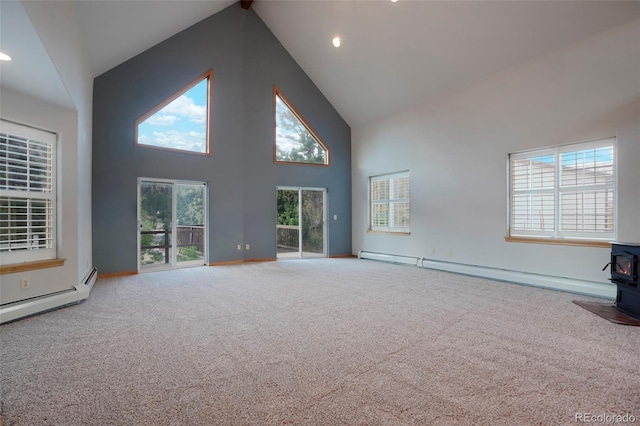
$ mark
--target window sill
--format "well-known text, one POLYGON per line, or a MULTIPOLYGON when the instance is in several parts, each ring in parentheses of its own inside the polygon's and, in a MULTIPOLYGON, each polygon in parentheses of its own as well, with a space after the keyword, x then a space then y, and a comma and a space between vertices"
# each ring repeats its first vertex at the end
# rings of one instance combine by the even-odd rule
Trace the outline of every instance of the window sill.
POLYGON ((328 167, 331 165, 328 163, 318 163, 304 162, 286 161, 274 160, 274 164, 289 165, 294 165, 313 166, 328 167))
POLYGON ((0 266, 0 275, 9 274, 20 272, 63 266, 66 260, 67 259, 51 259, 49 260, 45 260, 12 264, 4 265, 0 266))
POLYGON ((505 236, 505 242, 525 243, 561 245, 589 247, 606 248, 611 248, 611 243, 606 241, 585 240, 546 238, 526 237, 505 236))
POLYGON ((376 234, 394 235, 409 236, 410 234, 410 232, 393 231, 380 231, 370 230, 371 229, 367 230, 367 233, 376 234))

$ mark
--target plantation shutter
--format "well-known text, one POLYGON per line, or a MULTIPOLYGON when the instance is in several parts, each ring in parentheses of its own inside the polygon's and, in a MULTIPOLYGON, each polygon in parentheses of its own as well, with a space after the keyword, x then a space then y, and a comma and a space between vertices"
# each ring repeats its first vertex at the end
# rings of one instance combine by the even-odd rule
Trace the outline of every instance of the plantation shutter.
POLYGON ((538 236, 558 238, 612 239, 615 235, 614 212, 616 202, 615 197, 615 138, 553 148, 513 154, 509 155, 510 201, 509 233, 513 236, 538 236))
POLYGON ((26 261, 56 258, 55 243, 55 153, 56 135, 51 133, 0 120, 0 252, 3 264, 26 261))
POLYGON ((555 229, 555 156, 553 152, 545 151, 538 151, 533 153, 512 154, 510 163, 511 181, 511 221, 510 226, 512 234, 527 235, 552 236, 555 229))
POLYGON ((410 189, 409 172, 401 172, 392 174, 373 177, 370 178, 370 185, 371 191, 370 195, 371 213, 370 229, 376 231, 409 232, 410 218, 410 189))
POLYGON ((614 163, 613 140, 609 139, 590 144, 581 145, 579 149, 561 150, 559 154, 560 162, 559 196, 560 214, 561 218, 559 234, 564 236, 613 237, 614 233, 613 209, 614 205, 614 163))

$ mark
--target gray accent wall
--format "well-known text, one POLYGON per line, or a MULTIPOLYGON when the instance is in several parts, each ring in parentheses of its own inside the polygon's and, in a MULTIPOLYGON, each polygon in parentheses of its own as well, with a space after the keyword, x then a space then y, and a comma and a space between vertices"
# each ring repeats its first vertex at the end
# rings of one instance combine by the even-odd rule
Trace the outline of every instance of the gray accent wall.
POLYGON ((209 185, 209 262, 219 262, 275 258, 276 186, 326 187, 328 199, 327 216, 338 215, 338 221, 328 221, 328 256, 351 254, 351 129, 253 11, 246 11, 234 4, 97 77, 94 83, 93 149, 93 248, 94 264, 102 274, 135 271, 137 267, 137 177, 206 181, 209 185), (212 156, 203 156, 134 146, 134 136, 136 120, 209 69, 213 69, 213 89, 212 156), (327 167, 273 164, 274 126, 273 85, 276 84, 330 148, 331 165, 327 167), (251 250, 244 251, 245 244, 250 244, 251 250), (236 250, 239 243, 244 250, 236 250))

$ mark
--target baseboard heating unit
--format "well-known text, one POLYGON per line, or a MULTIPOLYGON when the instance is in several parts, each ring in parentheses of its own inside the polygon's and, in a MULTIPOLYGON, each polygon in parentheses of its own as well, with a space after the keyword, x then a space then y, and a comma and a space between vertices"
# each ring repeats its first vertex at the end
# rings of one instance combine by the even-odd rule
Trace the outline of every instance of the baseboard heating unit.
POLYGON ((60 308, 65 306, 79 303, 88 297, 93 286, 97 280, 98 270, 94 267, 85 275, 80 284, 76 285, 64 290, 45 295, 11 303, 0 305, 0 324, 17 320, 26 317, 60 308))
POLYGON ((616 287, 608 283, 604 283, 538 274, 488 267, 451 262, 433 260, 421 257, 416 257, 360 251, 358 255, 359 259, 366 259, 408 265, 489 279, 563 291, 610 299, 616 299, 616 287))

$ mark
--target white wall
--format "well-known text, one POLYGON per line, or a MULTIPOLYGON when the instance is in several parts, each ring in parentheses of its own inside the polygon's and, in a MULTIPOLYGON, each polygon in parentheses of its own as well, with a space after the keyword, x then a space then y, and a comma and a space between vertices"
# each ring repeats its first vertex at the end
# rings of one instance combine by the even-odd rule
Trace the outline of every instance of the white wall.
POLYGON ((449 97, 420 105, 395 115, 354 128, 352 134, 353 228, 353 246, 355 254, 360 250, 404 255, 607 283, 608 273, 600 270, 609 260, 609 249, 504 242, 507 226, 507 153, 521 150, 617 136, 619 166, 618 173, 618 240, 640 242, 640 47, 640 19, 502 73, 449 97), (401 236, 367 233, 368 216, 367 189, 369 176, 403 170, 411 171, 411 236, 401 236))
POLYGON ((3 304, 64 290, 80 283, 92 266, 91 217, 91 160, 93 75, 88 64, 76 17, 74 1, 23 1, 22 4, 49 55, 75 106, 75 112, 2 87, 0 94, 0 111, 3 118, 58 133, 60 137, 58 152, 58 236, 59 246, 58 257, 67 259, 63 267, 42 269, 15 274, 1 275, 0 298, 3 304), (31 289, 20 290, 20 280, 23 276, 30 279, 31 289))
POLYGON ((88 62, 76 14, 76 1, 23 1, 22 3, 62 79, 77 110, 77 144, 73 169, 76 173, 75 188, 77 196, 76 214, 77 222, 75 222, 77 243, 77 282, 81 280, 92 266, 91 213, 92 110, 93 96, 93 75, 88 62))
POLYGON ((77 276, 78 268, 78 243, 77 182, 78 178, 77 167, 77 135, 78 121, 76 112, 16 92, 2 87, 0 91, 0 110, 2 118, 56 133, 59 135, 58 149, 58 167, 57 174, 58 196, 57 211, 59 220, 57 230, 59 244, 58 257, 66 259, 64 266, 3 275, 0 278, 0 299, 2 304, 47 294, 67 289, 79 283, 77 276), (24 277, 30 279, 30 289, 24 290, 20 289, 20 280, 24 277))

